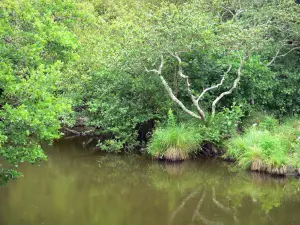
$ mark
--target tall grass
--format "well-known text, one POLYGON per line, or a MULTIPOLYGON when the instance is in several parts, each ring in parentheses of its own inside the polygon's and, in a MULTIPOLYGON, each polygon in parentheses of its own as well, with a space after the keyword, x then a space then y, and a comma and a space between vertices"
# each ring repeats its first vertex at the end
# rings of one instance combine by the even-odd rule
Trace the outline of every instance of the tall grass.
POLYGON ((260 124, 247 130, 242 136, 238 136, 228 141, 227 146, 228 149, 225 157, 229 157, 235 159, 240 167, 257 171, 266 171, 275 174, 285 174, 289 171, 300 167, 300 142, 299 138, 300 134, 300 120, 289 120, 279 126, 278 121, 270 117, 266 117, 264 121, 260 124))
POLYGON ((183 125, 179 125, 175 126, 168 126, 164 128, 160 128, 155 131, 148 147, 148 153, 149 153, 156 158, 163 158, 167 160, 173 161, 184 160, 188 159, 190 154, 198 150, 202 141, 202 137, 194 130, 183 125))
POLYGON ((190 154, 199 150, 201 144, 203 140, 202 137, 193 127, 182 124, 178 125, 174 116, 171 110, 169 112, 168 123, 163 127, 156 129, 153 135, 147 150, 149 154, 156 158, 160 158, 168 160, 173 161, 185 160, 189 158, 190 154))

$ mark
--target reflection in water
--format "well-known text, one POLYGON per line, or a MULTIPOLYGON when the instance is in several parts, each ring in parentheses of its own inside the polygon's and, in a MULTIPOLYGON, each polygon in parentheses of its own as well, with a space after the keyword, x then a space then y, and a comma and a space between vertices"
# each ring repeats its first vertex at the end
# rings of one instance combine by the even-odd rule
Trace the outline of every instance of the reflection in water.
POLYGON ((240 172, 236 173, 229 172, 226 166, 216 160, 198 160, 186 162, 179 164, 167 164, 149 160, 141 156, 121 155, 90 154, 87 150, 83 149, 81 144, 74 141, 62 141, 48 150, 50 156, 48 161, 40 166, 24 165, 22 169, 26 177, 11 183, 6 187, 0 189, 0 224, 7 225, 70 225, 161 225, 178 225, 197 224, 201 225, 266 224, 300 224, 300 216, 298 212, 300 204, 299 181, 293 178, 277 179, 257 173, 240 172))

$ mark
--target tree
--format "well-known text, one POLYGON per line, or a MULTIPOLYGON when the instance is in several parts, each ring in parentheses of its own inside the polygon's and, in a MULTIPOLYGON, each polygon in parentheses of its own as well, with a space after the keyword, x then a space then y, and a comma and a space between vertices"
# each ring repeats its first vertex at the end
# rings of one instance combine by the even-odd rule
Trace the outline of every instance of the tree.
POLYGON ((1 92, 0 99, 0 154, 8 163, 7 167, 0 165, 0 183, 6 183, 10 178, 15 178, 20 174, 15 170, 22 162, 36 163, 47 158, 40 144, 47 142, 51 142, 61 136, 60 128, 62 123, 66 123, 71 111, 71 100, 64 95, 64 87, 70 70, 77 57, 78 42, 74 34, 69 29, 77 13, 73 3, 49 1, 44 2, 27 0, 19 1, 4 0, 0 2, 1 27, 0 32, 0 88, 1 92))
MULTIPOLYGON (((176 52, 173 56, 178 60, 179 64, 179 68, 178 73, 181 78, 185 80, 186 86, 186 90, 189 94, 193 105, 197 111, 198 115, 193 112, 186 107, 174 94, 172 90, 165 79, 162 74, 163 64, 164 66, 164 59, 161 55, 161 63, 158 70, 150 70, 146 69, 147 72, 153 72, 157 74, 172 100, 179 105, 182 109, 184 111, 191 116, 195 118, 203 120, 205 122, 207 118, 203 109, 200 108, 199 102, 208 91, 215 89, 221 86, 225 80, 226 76, 231 70, 232 66, 230 65, 227 71, 223 74, 222 79, 219 83, 210 87, 206 88, 197 96, 195 96, 193 90, 191 90, 191 86, 189 76, 183 74, 183 71, 181 65, 182 61, 176 52)), ((213 101, 212 105, 211 114, 211 118, 214 118, 216 111, 216 104, 225 96, 231 94, 238 84, 241 78, 242 70, 243 65, 246 58, 247 57, 241 58, 239 67, 237 71, 238 76, 234 81, 232 87, 227 91, 223 92, 213 101)))

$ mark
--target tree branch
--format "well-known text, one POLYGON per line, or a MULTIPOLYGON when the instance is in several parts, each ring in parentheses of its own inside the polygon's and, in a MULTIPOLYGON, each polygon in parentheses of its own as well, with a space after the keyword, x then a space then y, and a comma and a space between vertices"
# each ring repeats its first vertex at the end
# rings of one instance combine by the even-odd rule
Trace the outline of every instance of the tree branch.
POLYGON ((149 70, 146 68, 146 72, 153 72, 157 74, 162 82, 162 83, 167 91, 172 100, 178 104, 182 109, 184 111, 188 114, 198 119, 202 119, 202 118, 193 112, 186 108, 182 102, 175 96, 172 90, 162 75, 162 70, 164 63, 164 59, 162 55, 161 57, 161 63, 158 70, 155 69, 149 70))
POLYGON ((213 101, 212 106, 212 113, 211 117, 213 118, 215 115, 216 104, 225 96, 231 94, 233 91, 237 86, 240 80, 242 72, 241 73, 242 69, 242 68, 244 64, 245 57, 243 58, 241 58, 240 65, 238 69, 237 75, 238 74, 237 78, 235 80, 231 89, 227 91, 222 93, 213 101))
POLYGON ((289 51, 284 54, 280 55, 278 55, 280 52, 280 50, 277 50, 276 54, 273 58, 267 65, 268 66, 270 66, 277 58, 286 56, 288 54, 297 49, 300 49, 300 47, 295 47, 289 50, 289 51))
POLYGON ((234 13, 232 11, 225 7, 221 6, 219 6, 228 12, 232 15, 232 19, 234 19, 237 23, 238 21, 238 15, 244 12, 244 10, 240 9, 236 11, 238 12, 234 13))
POLYGON ((232 67, 232 66, 231 64, 227 71, 223 74, 221 82, 218 84, 205 89, 200 95, 197 100, 197 102, 199 102, 206 92, 211 91, 209 90, 215 89, 222 85, 224 81, 226 76, 230 71, 232 67))
POLYGON ((81 132, 74 130, 71 129, 66 127, 63 127, 64 130, 73 134, 77 136, 86 136, 90 133, 95 131, 95 128, 92 129, 87 131, 81 132))
POLYGON ((185 79, 186 83, 186 87, 193 104, 196 108, 198 113, 203 121, 206 121, 206 117, 204 111, 200 108, 199 103, 196 98, 193 94, 191 89, 190 86, 191 86, 189 82, 189 78, 188 76, 183 74, 183 70, 181 66, 182 62, 179 56, 178 56, 176 52, 173 56, 178 60, 179 66, 178 74, 184 79, 185 79))

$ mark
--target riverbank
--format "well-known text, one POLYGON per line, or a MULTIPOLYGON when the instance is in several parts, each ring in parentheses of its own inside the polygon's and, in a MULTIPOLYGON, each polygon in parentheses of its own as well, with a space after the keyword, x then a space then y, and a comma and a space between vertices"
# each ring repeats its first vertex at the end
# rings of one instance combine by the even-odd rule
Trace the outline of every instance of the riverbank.
MULTIPOLYGON (((197 155, 203 155, 207 157, 220 157, 226 161, 230 161, 232 166, 243 169, 283 176, 300 176, 300 120, 296 119, 290 119, 281 123, 277 120, 271 117, 265 117, 259 124, 255 124, 245 129, 243 133, 238 133, 216 143, 204 136, 211 132, 206 129, 203 133, 203 128, 199 129, 199 127, 187 125, 174 125, 156 129, 146 148, 141 148, 143 152, 157 159, 171 161, 179 161, 186 160, 197 157, 197 155)), ((94 134, 95 129, 91 127, 85 127, 83 123, 72 129, 66 129, 69 135, 82 136, 86 136, 89 138, 83 142, 83 147, 92 146, 93 151, 101 151, 99 144, 101 141, 106 140, 104 136, 94 134)))

